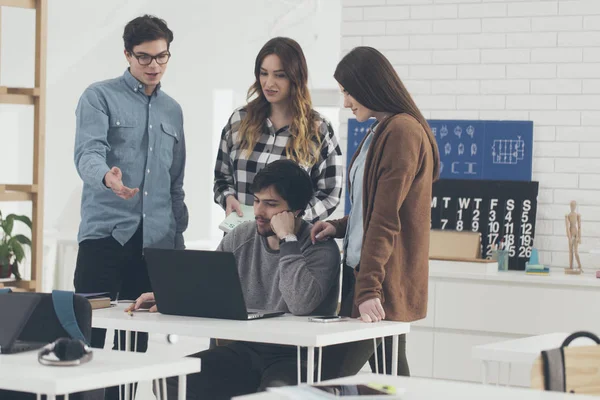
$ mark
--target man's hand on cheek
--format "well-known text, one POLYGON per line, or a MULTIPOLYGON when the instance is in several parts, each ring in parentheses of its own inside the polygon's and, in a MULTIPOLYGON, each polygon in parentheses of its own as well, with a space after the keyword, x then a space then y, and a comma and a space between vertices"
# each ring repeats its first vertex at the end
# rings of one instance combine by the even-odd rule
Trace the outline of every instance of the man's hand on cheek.
POLYGON ((284 211, 272 217, 270 222, 271 228, 280 240, 281 239, 285 238, 287 235, 294 234, 295 228, 295 216, 293 212, 289 211, 284 211))

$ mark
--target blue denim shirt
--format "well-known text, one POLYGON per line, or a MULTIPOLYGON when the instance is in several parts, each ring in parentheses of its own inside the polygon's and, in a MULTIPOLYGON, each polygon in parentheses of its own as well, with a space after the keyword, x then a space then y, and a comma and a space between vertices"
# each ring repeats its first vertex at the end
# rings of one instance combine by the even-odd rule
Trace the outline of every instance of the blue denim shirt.
POLYGON ((92 84, 85 91, 79 101, 76 112, 75 166, 83 182, 81 217, 78 240, 97 239, 112 236, 123 246, 143 223, 143 247, 184 248, 183 233, 188 225, 188 214, 184 199, 183 183, 186 154, 182 110, 177 102, 161 90, 159 85, 151 96, 145 95, 145 86, 132 76, 128 69, 121 77, 92 84), (104 185, 103 180, 106 173, 115 166, 122 170, 124 186, 141 189, 134 197, 128 200, 120 198, 104 185))

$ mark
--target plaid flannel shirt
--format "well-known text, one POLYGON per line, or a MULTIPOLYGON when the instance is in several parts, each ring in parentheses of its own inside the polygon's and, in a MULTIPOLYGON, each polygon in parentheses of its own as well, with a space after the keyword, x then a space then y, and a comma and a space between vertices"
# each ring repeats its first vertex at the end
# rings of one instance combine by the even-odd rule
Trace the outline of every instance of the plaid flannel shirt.
MULTIPOLYGON (((256 174, 269 163, 286 157, 285 150, 290 134, 288 126, 275 131, 273 124, 267 119, 262 133, 251 154, 246 155, 246 151, 239 149, 239 130, 241 121, 246 115, 246 111, 243 107, 234 111, 223 130, 214 172, 214 200, 224 208, 226 204, 225 200, 228 195, 235 195, 241 204, 252 205, 254 198, 250 188, 256 174)), ((343 171, 341 151, 337 138, 329 121, 319 114, 319 135, 321 135, 321 147, 319 157, 315 165, 302 165, 309 174, 312 180, 315 191, 314 195, 305 211, 304 219, 312 222, 325 218, 331 214, 339 204, 343 181, 343 171)))

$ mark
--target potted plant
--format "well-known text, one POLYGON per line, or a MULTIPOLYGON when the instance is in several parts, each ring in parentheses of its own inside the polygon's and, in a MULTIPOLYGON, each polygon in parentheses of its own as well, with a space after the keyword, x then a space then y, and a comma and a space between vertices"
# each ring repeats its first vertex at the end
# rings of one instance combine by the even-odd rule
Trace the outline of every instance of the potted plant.
POLYGON ((9 278, 12 273, 18 281, 21 277, 18 266, 25 257, 24 245, 31 246, 31 241, 27 236, 19 234, 15 235, 12 234, 15 221, 19 221, 28 226, 31 231, 32 223, 28 216, 11 214, 4 219, 0 210, 0 225, 1 229, 0 234, 0 278, 9 278))

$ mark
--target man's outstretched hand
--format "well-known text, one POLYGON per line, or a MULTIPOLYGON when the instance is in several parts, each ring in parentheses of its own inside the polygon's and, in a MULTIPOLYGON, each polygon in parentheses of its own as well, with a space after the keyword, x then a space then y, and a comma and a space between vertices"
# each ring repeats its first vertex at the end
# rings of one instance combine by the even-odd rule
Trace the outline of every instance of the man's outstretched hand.
POLYGON ((121 170, 117 167, 113 167, 110 171, 105 174, 104 180, 105 186, 109 188, 118 196, 123 199, 127 200, 135 196, 139 192, 139 188, 129 188, 123 185, 122 178, 122 174, 121 170))

